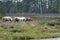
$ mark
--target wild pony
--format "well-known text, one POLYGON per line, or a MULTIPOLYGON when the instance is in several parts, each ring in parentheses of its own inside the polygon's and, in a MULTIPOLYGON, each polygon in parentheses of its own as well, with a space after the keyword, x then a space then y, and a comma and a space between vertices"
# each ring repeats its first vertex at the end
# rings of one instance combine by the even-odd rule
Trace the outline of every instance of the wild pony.
POLYGON ((32 21, 32 18, 30 17, 26 17, 26 21, 32 21))
POLYGON ((6 17, 2 17, 2 20, 6 22, 7 21, 12 21, 12 17, 8 16, 4 16, 6 17))
POLYGON ((24 21, 32 21, 32 18, 30 17, 14 17, 15 22, 24 21))
POLYGON ((15 22, 24 21, 27 19, 24 17, 14 17, 15 22))

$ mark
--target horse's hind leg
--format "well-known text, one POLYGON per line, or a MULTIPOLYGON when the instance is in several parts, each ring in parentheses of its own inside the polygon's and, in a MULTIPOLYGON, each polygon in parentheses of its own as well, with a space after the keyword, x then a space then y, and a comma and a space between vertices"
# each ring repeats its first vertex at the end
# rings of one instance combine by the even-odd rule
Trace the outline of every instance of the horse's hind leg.
POLYGON ((15 22, 19 22, 18 18, 17 20, 16 18, 15 22))

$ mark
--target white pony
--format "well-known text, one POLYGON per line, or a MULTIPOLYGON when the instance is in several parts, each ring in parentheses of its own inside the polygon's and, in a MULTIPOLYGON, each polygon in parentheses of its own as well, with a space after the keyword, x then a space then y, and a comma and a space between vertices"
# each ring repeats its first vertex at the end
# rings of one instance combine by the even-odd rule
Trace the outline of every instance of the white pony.
POLYGON ((1 18, 3 19, 1 20, 6 21, 12 21, 12 18, 10 16, 6 16, 1 18))
POLYGON ((14 20, 18 22, 19 21, 25 21, 27 19, 24 17, 14 17, 14 20))

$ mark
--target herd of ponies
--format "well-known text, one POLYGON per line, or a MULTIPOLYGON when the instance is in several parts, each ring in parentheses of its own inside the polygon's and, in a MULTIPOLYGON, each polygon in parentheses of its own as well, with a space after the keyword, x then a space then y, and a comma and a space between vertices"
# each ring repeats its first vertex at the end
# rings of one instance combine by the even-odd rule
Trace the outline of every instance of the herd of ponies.
POLYGON ((7 21, 13 21, 17 22, 22 21, 32 21, 32 18, 30 17, 13 17, 13 18, 9 16, 4 16, 6 17, 2 17, 2 21, 6 22, 7 21))

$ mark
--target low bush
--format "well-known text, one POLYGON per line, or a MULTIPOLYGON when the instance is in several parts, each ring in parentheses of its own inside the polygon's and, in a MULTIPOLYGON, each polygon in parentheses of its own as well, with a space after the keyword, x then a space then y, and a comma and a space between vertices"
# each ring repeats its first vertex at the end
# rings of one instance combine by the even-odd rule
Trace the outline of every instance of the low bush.
POLYGON ((51 26, 55 26, 55 23, 48 23, 47 25, 51 26))
POLYGON ((21 30, 14 29, 9 32, 12 32, 14 33, 19 32, 24 32, 21 30))
POLYGON ((13 40, 28 40, 33 39, 31 36, 27 35, 24 35, 20 36, 15 36, 14 35, 13 40))

